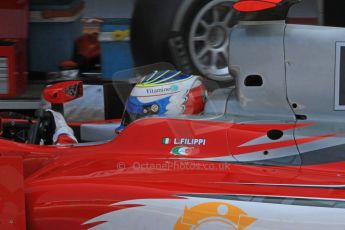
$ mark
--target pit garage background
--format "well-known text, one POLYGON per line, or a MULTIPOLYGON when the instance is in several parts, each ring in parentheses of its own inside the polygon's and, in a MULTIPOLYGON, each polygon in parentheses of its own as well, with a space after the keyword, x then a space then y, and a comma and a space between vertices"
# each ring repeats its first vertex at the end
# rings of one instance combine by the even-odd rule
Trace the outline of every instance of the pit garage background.
MULTIPOLYGON (((111 81, 112 73, 116 71, 134 66, 140 66, 163 61, 172 63, 177 68, 189 73, 199 74, 211 79, 227 78, 228 72, 225 62, 220 75, 211 71, 205 73, 202 69, 198 68, 198 61, 193 56, 189 44, 191 24, 195 21, 200 12, 211 3, 223 4, 230 1, 212 0, 194 0, 190 1, 182 0, 168 0, 164 1, 152 0, 141 0, 137 2, 133 0, 84 0, 84 7, 80 17, 89 26, 97 25, 100 33, 105 32, 105 39, 115 31, 131 30, 131 35, 125 48, 117 44, 109 46, 112 51, 105 53, 101 50, 100 66, 94 70, 83 71, 88 77, 88 84, 85 89, 86 94, 84 98, 65 107, 70 120, 108 119, 121 116, 125 99, 130 90, 130 84, 125 83, 126 87, 115 87, 111 81), (115 19, 119 24, 108 24, 102 27, 102 22, 115 19), (125 59, 124 64, 119 64, 125 59), (110 68, 106 70, 106 64, 110 68), (124 89, 121 93, 118 89, 124 89), (186 18, 191 19, 186 22, 186 18), (117 68, 113 68, 116 64, 117 68)), ((342 11, 345 6, 344 1, 305 0, 300 4, 295 6, 291 11, 289 22, 294 23, 339 26, 345 26, 345 17, 342 11)), ((31 116, 34 110, 42 107, 41 92, 45 85, 50 84, 55 75, 45 70, 43 74, 29 68, 30 72, 26 90, 13 97, 0 97, 0 110, 5 111, 28 112, 31 116)), ((35 46, 28 56, 28 63, 32 63, 32 57, 40 47, 35 46)), ((215 83, 217 87, 225 87, 232 83, 222 81, 215 83)), ((110 43, 102 43, 104 36, 99 35, 98 40, 102 45, 110 43)), ((50 72, 58 72, 58 63, 54 63, 55 68, 50 72)), ((38 62, 39 65, 45 66, 45 62, 38 62)), ((37 38, 44 34, 44 30, 41 34, 36 34, 37 38)), ((33 40, 29 33, 28 41, 33 40)), ((45 3, 45 1, 35 0, 39 3, 45 3)), ((64 30, 59 30, 59 33, 64 33, 64 30)), ((57 46, 56 49, 65 49, 57 46)), ((73 44, 72 40, 68 42, 73 44)), ((47 59, 47 63, 51 60, 47 59)), ((59 80, 58 76, 55 80, 59 80)))

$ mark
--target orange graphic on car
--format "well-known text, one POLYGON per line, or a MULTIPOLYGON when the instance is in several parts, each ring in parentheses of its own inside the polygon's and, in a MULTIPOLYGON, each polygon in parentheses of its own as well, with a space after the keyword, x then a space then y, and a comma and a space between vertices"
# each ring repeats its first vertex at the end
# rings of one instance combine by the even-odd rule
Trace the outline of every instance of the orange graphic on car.
POLYGON ((204 229, 208 229, 221 226, 227 229, 241 230, 245 229, 258 219, 251 217, 238 207, 226 203, 220 202, 210 202, 201 204, 200 204, 190 208, 186 207, 183 214, 177 221, 174 227, 174 230, 181 230, 204 229))

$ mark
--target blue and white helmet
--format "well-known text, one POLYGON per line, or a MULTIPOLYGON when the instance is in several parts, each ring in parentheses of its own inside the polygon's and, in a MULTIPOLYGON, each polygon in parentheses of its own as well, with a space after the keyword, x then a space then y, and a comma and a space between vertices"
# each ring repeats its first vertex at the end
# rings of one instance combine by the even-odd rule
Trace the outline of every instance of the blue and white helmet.
POLYGON ((121 125, 119 129, 121 131, 125 127, 134 121, 141 118, 152 115, 161 115, 198 114, 203 112, 206 96, 206 89, 199 76, 185 74, 180 71, 170 70, 164 71, 156 71, 144 77, 143 80, 134 87, 127 101, 124 114, 121 125))

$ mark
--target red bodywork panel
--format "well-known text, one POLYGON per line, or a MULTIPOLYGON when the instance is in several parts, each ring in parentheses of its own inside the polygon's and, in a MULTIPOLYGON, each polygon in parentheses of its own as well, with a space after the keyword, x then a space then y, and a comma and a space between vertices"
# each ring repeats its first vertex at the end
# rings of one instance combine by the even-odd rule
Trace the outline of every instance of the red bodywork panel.
MULTIPOLYGON (((268 130, 277 129, 286 130, 314 125, 310 123, 300 125, 290 124, 238 124, 223 122, 169 119, 160 118, 139 120, 128 127, 115 139, 107 143, 88 146, 38 146, 21 144, 0 140, 2 155, 23 157, 28 226, 32 229, 87 229, 101 223, 83 224, 87 221, 102 214, 134 207, 126 205, 111 205, 123 201, 142 199, 162 199, 177 198, 177 194, 251 194, 267 196, 302 197, 333 199, 341 199, 345 197, 345 190, 332 188, 304 187, 308 185, 345 185, 345 177, 333 171, 334 164, 304 167, 294 166, 272 166, 242 165, 235 162, 213 161, 219 157, 230 157, 268 149, 275 149, 292 145, 299 141, 313 142, 328 136, 291 141, 279 141, 274 144, 259 144, 244 148, 242 144, 266 134, 268 130), (181 144, 190 148, 187 155, 174 153, 173 149, 181 144), (288 186, 293 184, 302 186, 288 186), (267 186, 256 185, 261 183, 267 186)), ((345 167, 345 163, 338 163, 337 167, 345 167)))
POLYGON ((24 181, 23 176, 23 161, 21 157, 0 157, 0 222, 0 226, 2 230, 23 230, 26 228, 25 213, 24 181))

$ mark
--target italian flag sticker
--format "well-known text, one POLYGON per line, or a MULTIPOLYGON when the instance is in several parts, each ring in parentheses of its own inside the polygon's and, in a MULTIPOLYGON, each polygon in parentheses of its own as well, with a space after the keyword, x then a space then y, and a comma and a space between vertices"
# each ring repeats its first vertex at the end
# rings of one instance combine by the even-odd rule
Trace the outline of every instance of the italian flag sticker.
POLYGON ((166 145, 170 144, 170 138, 163 138, 162 140, 162 144, 166 145))

